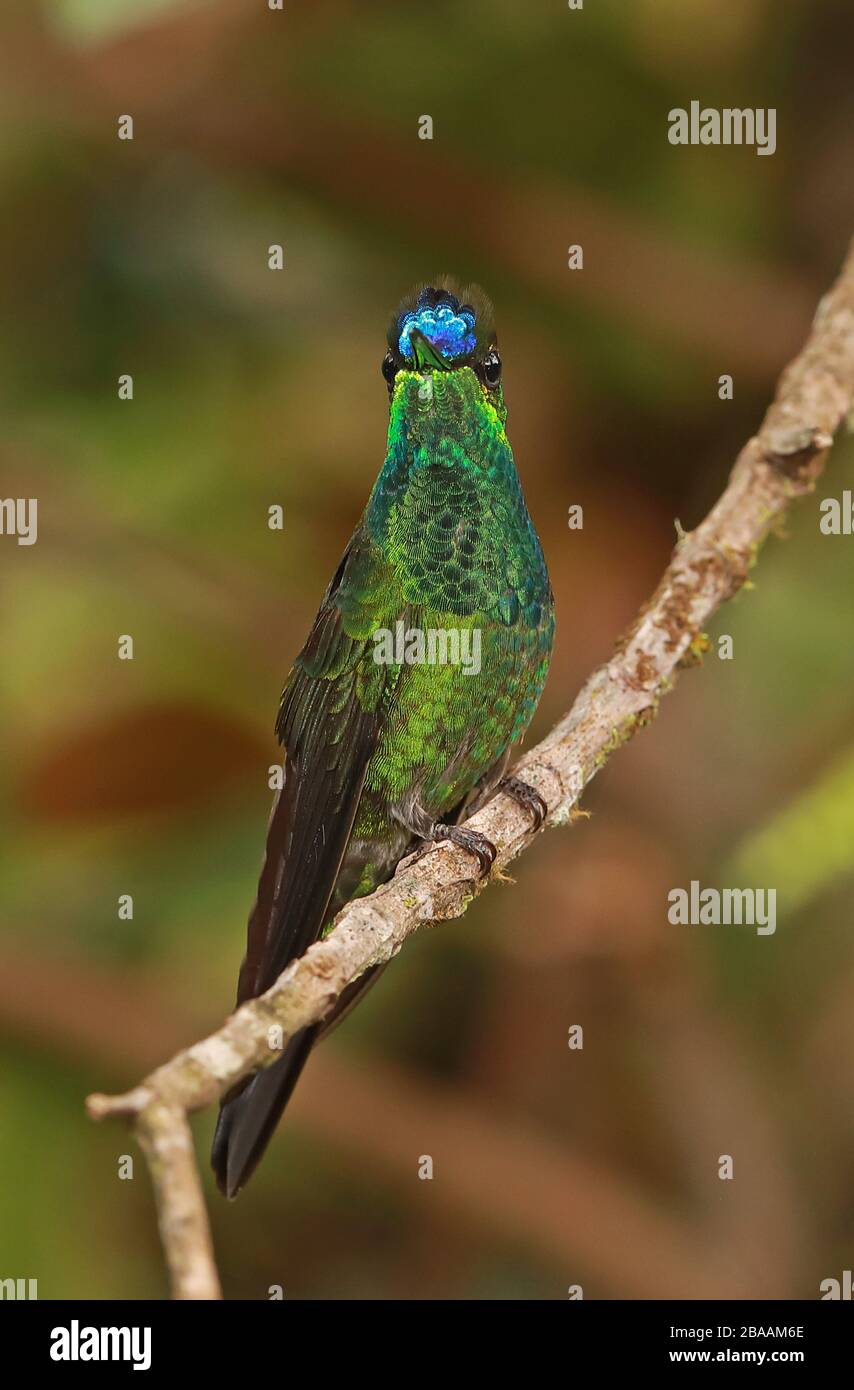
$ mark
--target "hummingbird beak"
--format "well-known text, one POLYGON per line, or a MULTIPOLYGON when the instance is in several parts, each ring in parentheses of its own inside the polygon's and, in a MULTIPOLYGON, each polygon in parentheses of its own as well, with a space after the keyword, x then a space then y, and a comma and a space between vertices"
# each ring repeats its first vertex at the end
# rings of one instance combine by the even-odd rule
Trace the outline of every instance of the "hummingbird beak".
POLYGON ((450 365, 444 358, 438 350, 420 330, 412 329, 409 336, 409 341, 415 358, 416 370, 423 371, 426 367, 438 371, 451 371, 450 365))

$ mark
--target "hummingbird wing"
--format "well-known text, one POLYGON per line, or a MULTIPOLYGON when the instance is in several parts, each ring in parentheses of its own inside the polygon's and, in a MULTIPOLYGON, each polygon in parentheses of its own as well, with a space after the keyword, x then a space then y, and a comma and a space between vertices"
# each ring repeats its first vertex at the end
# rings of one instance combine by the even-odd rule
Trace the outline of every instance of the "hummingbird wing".
MULTIPOLYGON (((372 633, 386 622, 381 610, 395 592, 384 559, 362 526, 355 533, 328 588, 311 631, 286 683, 275 728, 285 752, 282 787, 272 811, 257 899, 249 921, 246 954, 239 976, 237 1005, 267 990, 287 965, 317 940, 327 919, 330 900, 352 830, 370 760, 379 737, 386 700, 399 669, 375 662, 372 633)), ((220 1186, 230 1197, 242 1186, 260 1159, 315 1039, 316 1027, 298 1032, 275 1063, 239 1085, 222 1103, 211 1160, 220 1186)))

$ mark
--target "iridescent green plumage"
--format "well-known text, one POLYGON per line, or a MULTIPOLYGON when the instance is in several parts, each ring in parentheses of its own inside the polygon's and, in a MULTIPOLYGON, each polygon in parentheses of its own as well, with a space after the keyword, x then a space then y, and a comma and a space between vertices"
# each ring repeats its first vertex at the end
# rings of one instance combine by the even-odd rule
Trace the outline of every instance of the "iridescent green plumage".
MULTIPOLYGON (((277 730, 285 751, 285 783, 271 819, 267 853, 238 990, 238 1001, 259 994, 326 929, 344 902, 373 890, 420 839, 456 838, 480 856, 477 835, 455 825, 500 781, 512 745, 527 729, 546 678, 554 631, 553 602, 542 552, 525 504, 505 428, 506 417, 490 306, 480 291, 469 292, 467 303, 446 283, 406 300, 392 322, 384 371, 390 386, 388 453, 369 500, 283 693, 277 730), (394 631, 399 623, 410 633, 455 633, 461 642, 480 643, 478 673, 460 664, 379 660, 378 633, 394 631)), ((212 1158, 221 1187, 232 1196, 256 1165, 313 1043, 347 1009, 370 980, 370 973, 346 992, 328 1023, 299 1033, 277 1061, 224 1103, 212 1158)))

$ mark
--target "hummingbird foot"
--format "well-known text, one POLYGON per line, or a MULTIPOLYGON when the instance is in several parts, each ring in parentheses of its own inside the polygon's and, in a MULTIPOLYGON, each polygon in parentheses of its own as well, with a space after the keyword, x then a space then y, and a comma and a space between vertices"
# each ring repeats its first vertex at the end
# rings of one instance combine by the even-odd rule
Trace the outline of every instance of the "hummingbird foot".
POLYGON ((497 790, 505 793, 519 804, 528 809, 531 814, 534 832, 538 831, 542 826, 548 813, 547 803, 536 789, 515 776, 507 776, 498 785, 497 790))
POLYGON ((466 850, 477 858, 481 877, 486 877, 490 872, 497 856, 497 847, 482 833, 453 824, 445 824, 436 822, 422 844, 408 860, 408 867, 414 864, 426 854, 433 844, 448 841, 466 850))
POLYGON ((481 877, 487 877, 497 857, 497 847, 482 833, 453 824, 443 824, 439 823, 434 826, 432 840, 437 841, 446 840, 466 850, 477 858, 481 877))

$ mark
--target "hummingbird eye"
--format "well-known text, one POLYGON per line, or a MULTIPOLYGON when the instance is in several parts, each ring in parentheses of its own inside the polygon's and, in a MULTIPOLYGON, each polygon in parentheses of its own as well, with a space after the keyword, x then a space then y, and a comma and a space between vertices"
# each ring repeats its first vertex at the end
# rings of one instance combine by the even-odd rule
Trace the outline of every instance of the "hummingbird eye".
POLYGON ((492 348, 486 356, 483 363, 483 375, 485 382, 489 387, 494 388, 499 384, 501 377, 502 364, 497 350, 492 348))
POLYGON ((391 390, 398 369, 393 354, 389 350, 383 359, 381 366, 382 374, 390 390, 391 390))

